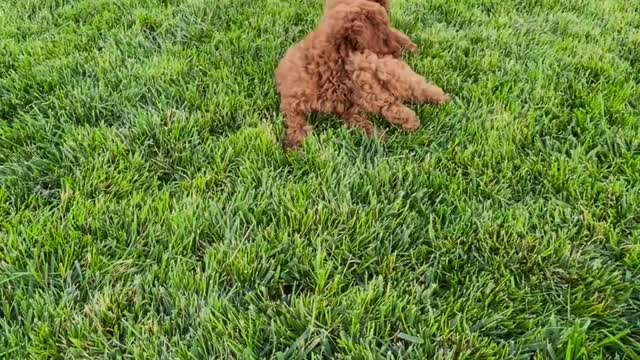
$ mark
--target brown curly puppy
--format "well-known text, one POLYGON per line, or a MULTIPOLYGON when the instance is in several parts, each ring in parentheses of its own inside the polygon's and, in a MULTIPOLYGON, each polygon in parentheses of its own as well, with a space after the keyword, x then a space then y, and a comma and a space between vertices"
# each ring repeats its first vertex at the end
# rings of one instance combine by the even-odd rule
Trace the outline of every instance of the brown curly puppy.
POLYGON ((405 35, 391 26, 388 14, 390 0, 327 0, 324 15, 318 27, 302 41, 289 49, 276 70, 276 80, 281 99, 281 110, 285 114, 287 124, 285 147, 298 148, 313 128, 307 123, 307 116, 314 112, 337 114, 348 126, 363 129, 369 137, 380 133, 367 117, 366 113, 380 113, 390 122, 409 131, 414 131, 421 125, 414 112, 405 106, 403 102, 429 102, 443 104, 450 99, 442 90, 411 70, 409 66, 399 59, 404 51, 416 51, 416 45, 405 35))

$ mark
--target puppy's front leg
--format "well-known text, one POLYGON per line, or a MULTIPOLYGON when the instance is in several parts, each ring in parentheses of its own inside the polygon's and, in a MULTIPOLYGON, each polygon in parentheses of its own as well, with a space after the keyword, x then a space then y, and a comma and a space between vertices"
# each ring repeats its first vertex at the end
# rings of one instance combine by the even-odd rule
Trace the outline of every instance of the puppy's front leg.
POLYGON ((288 150, 296 150, 301 147, 305 139, 312 131, 312 127, 306 120, 307 115, 302 113, 294 112, 285 112, 286 120, 286 129, 284 145, 288 150))
POLYGON ((390 28, 390 32, 392 40, 398 44, 404 51, 411 52, 415 52, 417 49, 417 45, 406 35, 400 31, 394 28, 390 28))

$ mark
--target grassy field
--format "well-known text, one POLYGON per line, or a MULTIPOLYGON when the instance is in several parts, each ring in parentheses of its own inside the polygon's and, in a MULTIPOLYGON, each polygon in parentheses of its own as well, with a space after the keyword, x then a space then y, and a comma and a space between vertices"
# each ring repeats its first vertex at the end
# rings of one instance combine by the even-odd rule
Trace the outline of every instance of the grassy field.
POLYGON ((417 134, 408 135, 377 121, 390 132, 387 144, 370 140, 330 118, 316 117, 317 130, 299 154, 284 153, 279 143, 284 129, 272 72, 287 48, 315 27, 322 10, 321 0, 0 0, 0 359, 300 358, 527 359, 640 359, 640 2, 636 0, 395 0, 392 21, 418 43, 421 50, 406 61, 457 98, 445 108, 417 107, 424 126, 417 134))

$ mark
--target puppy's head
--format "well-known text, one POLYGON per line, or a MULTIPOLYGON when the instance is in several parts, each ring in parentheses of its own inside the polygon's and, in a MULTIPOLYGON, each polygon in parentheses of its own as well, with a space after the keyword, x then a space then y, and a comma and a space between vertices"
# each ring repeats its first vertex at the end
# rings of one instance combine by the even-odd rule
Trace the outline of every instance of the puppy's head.
POLYGON ((389 11, 390 7, 390 1, 392 0, 369 0, 375 2, 376 2, 381 5, 388 11, 389 11))
POLYGON ((373 1, 360 1, 350 4, 340 4, 328 11, 326 17, 326 26, 331 29, 333 40, 340 49, 347 52, 368 50, 380 55, 390 55, 399 56, 402 50, 396 42, 392 41, 391 26, 388 14, 384 7, 373 1))
POLYGON ((366 1, 370 2, 377 3, 385 8, 388 12, 390 8, 390 4, 391 0, 326 0, 325 5, 325 9, 329 9, 333 8, 338 5, 343 4, 347 4, 356 2, 361 1, 366 1))

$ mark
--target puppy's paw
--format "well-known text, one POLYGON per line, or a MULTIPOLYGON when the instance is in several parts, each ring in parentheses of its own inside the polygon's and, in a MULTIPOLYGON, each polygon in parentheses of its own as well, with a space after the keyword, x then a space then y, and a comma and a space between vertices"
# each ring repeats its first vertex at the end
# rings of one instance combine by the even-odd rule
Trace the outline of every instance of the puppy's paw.
POLYGON ((444 93, 440 94, 442 95, 435 96, 431 99, 434 104, 440 105, 444 105, 448 103, 451 99, 451 98, 448 94, 444 93))
POLYGON ((418 46, 414 43, 411 40, 409 43, 405 45, 405 51, 409 53, 414 53, 418 50, 418 46))
POLYGON ((406 123, 402 125, 403 130, 412 133, 416 131, 420 128, 420 122, 416 120, 417 121, 411 121, 406 123))
POLYGON ((285 138, 282 145, 283 145, 284 150, 291 152, 295 152, 299 150, 302 146, 302 141, 293 139, 285 138))
POLYGON ((444 92, 441 88, 432 84, 428 84, 418 91, 414 100, 419 103, 429 103, 439 105, 443 105, 450 101, 449 95, 444 92))
POLYGON ((371 134, 368 134, 370 138, 372 138, 383 143, 387 141, 387 136, 386 131, 377 127, 373 127, 371 134))
POLYGON ((306 125, 298 130, 291 130, 286 133, 284 140, 284 148, 290 151, 296 151, 301 148, 306 137, 313 131, 313 127, 310 125, 306 125))

